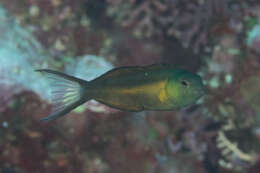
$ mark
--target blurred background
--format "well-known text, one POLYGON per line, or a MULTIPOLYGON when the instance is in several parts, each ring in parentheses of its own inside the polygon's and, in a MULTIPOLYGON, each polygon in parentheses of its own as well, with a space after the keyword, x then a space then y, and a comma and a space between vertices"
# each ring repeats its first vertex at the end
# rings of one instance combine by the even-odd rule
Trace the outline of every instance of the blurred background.
POLYGON ((260 168, 260 9, 260 2, 255 0, 74 0, 0 0, 0 173, 119 173, 258 173, 260 168), (209 93, 195 105, 179 111, 130 113, 114 110, 92 100, 62 118, 52 122, 40 122, 39 119, 49 114, 51 109, 48 83, 46 79, 33 71, 39 68, 50 68, 90 80, 115 67, 130 65, 146 65, 156 63, 166 63, 198 73, 203 79, 209 93))

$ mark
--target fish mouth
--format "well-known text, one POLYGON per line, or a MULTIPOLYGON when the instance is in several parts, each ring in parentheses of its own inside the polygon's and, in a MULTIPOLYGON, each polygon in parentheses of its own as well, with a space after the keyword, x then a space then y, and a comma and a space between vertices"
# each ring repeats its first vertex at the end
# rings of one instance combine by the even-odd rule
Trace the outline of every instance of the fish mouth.
POLYGON ((202 91, 200 91, 202 95, 204 95, 208 93, 208 88, 206 88, 205 86, 200 90, 202 91))
POLYGON ((205 87, 201 88, 198 92, 199 98, 200 98, 205 95, 208 91, 209 90, 205 87))
POLYGON ((196 91, 196 94, 198 95, 198 99, 199 98, 206 94, 207 93, 207 89, 204 87, 201 88, 196 91))

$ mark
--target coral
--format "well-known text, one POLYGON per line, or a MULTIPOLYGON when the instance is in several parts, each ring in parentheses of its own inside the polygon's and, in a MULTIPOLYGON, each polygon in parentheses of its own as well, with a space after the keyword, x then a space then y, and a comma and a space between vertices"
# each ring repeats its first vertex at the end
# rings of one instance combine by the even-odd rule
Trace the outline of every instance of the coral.
MULTIPOLYGON (((222 130, 219 130, 218 133, 216 141, 217 142, 217 146, 221 151, 222 156, 227 160, 228 161, 226 161, 222 159, 219 160, 219 164, 224 167, 226 167, 230 169, 242 169, 246 165, 251 164, 251 165, 255 164, 257 160, 257 156, 253 151, 249 151, 245 152, 241 148, 241 144, 242 142, 237 140, 233 142, 227 137, 225 133, 234 130, 243 134, 243 130, 236 127, 235 126, 232 121, 229 121, 226 125, 222 127, 222 130), (240 146, 238 146, 238 141, 239 143, 240 146)), ((250 134, 247 133, 248 139, 250 136, 250 134)), ((247 149, 248 151, 248 146, 247 149)))
POLYGON ((113 67, 113 65, 109 62, 108 62, 102 57, 97 56, 93 55, 84 55, 86 56, 77 57, 78 61, 72 61, 71 63, 67 63, 65 70, 66 73, 70 74, 79 78, 81 78, 88 81, 92 80, 96 78, 102 74, 112 69, 113 67))
MULTIPOLYGON (((220 153, 220 157, 218 158, 218 162, 221 167, 225 167, 234 170, 240 170, 241 172, 245 172, 247 168, 253 166, 258 161, 259 155, 259 145, 258 130, 259 126, 258 107, 259 100, 258 98, 259 82, 258 78, 259 74, 259 63, 255 57, 248 53, 246 58, 240 56, 240 54, 234 54, 226 53, 219 57, 216 51, 216 57, 210 61, 211 67, 207 74, 212 76, 212 79, 217 78, 217 89, 208 83, 212 94, 206 100, 208 112, 207 114, 215 119, 220 125, 216 133, 216 146, 220 153), (231 83, 227 83, 227 77, 223 76, 223 73, 232 74, 233 81, 231 83), (216 65, 216 62, 220 63, 219 69, 216 65), (225 68, 232 64, 233 68, 225 68), (243 62, 244 63, 239 63, 239 59, 243 62), (222 68, 222 71, 217 70, 222 68)), ((232 47, 237 44, 230 44, 230 36, 224 38, 229 40, 226 45, 232 47)), ((232 43, 237 43, 233 39, 232 43)), ((218 50, 223 53, 224 51, 218 50)))
POLYGON ((259 47, 260 49, 260 25, 258 24, 254 26, 248 33, 247 44, 250 49, 259 54, 260 54, 259 47))
MULTIPOLYGON (((46 88, 47 85, 45 81, 41 80, 38 75, 34 71, 35 69, 46 66, 46 62, 51 60, 45 56, 44 51, 40 43, 36 41, 30 32, 20 26, 14 18, 4 10, 2 6, 0 6, 0 32, 2 33, 0 36, 0 69, 1 73, 0 78, 1 78, 0 82, 2 87, 13 87, 17 89, 12 92, 17 93, 21 88, 29 90, 33 90, 38 93, 44 98, 47 98, 47 94, 48 90, 46 88), (39 81, 36 83, 33 81, 39 81)), ((7 92, 6 94, 11 94, 11 92, 7 92)))
POLYGON ((108 8, 108 15, 115 16, 122 25, 134 28, 136 34, 140 36, 164 35, 177 37, 182 42, 184 47, 190 47, 197 53, 204 49, 209 48, 210 42, 209 40, 213 33, 220 34, 220 33, 241 32, 242 27, 241 18, 241 9, 242 3, 238 2, 220 0, 220 1, 215 0, 203 1, 196 0, 192 1, 174 0, 176 1, 164 0, 165 1, 155 0, 133 1, 107 0, 110 4, 110 8, 108 8), (117 9, 120 9, 119 14, 117 9))
POLYGON ((23 0, 17 1, 1 0, 8 12, 0 7, 0 159, 0 172, 65 172, 108 172, 118 173, 147 172, 214 173, 227 172, 231 173, 244 172, 258 172, 260 144, 259 121, 259 71, 260 63, 257 51, 259 4, 257 0, 240 1, 230 0, 124 0, 88 1, 50 0, 23 0), (193 106, 180 110, 166 112, 156 111, 133 113, 115 110, 93 101, 71 112, 66 116, 54 122, 43 123, 38 120, 49 114, 51 106, 48 102, 48 84, 42 75, 32 72, 36 68, 52 68, 87 80, 91 80, 115 66, 134 65, 143 65, 163 62, 184 67, 192 71, 198 71, 207 86, 208 94, 193 106), (205 49, 212 54, 194 55, 190 50, 197 52, 205 49))
MULTIPOLYGON (((20 26, 15 19, 8 14, 3 8, 0 8, 0 31, 4 34, 1 34, 0 39, 0 65, 1 77, 2 91, 5 90, 9 87, 17 88, 10 91, 12 92, 1 92, 1 94, 7 93, 5 94, 17 93, 22 90, 31 90, 39 94, 43 98, 48 100, 49 98, 48 82, 38 74, 34 70, 38 68, 51 68, 56 63, 52 60, 52 56, 48 55, 45 50, 42 46, 34 37, 31 32, 20 26), (38 81, 36 83, 32 81, 38 81)), ((77 57, 78 61, 70 61, 68 60, 72 60, 68 57, 67 60, 72 63, 67 63, 66 67, 64 67, 66 72, 73 75, 83 78, 87 80, 91 80, 97 77, 107 71, 114 67, 112 64, 107 62, 104 58, 100 57, 92 56, 88 55, 88 56, 77 57)), ((7 101, 10 96, 7 95, 2 97, 7 101)))

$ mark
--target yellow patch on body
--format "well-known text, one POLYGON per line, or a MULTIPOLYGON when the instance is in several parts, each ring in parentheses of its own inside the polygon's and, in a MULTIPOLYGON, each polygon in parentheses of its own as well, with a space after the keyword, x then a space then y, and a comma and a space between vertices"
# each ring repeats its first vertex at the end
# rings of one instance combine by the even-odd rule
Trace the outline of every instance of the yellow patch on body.
POLYGON ((131 88, 127 88, 121 89, 118 91, 125 94, 137 94, 135 95, 142 94, 157 97, 160 101, 161 102, 165 102, 167 98, 166 92, 165 90, 166 80, 162 81, 147 84, 143 85, 136 86, 131 88))
POLYGON ((165 87, 161 88, 161 89, 159 93, 159 96, 158 97, 161 102, 165 102, 167 99, 167 97, 165 87))

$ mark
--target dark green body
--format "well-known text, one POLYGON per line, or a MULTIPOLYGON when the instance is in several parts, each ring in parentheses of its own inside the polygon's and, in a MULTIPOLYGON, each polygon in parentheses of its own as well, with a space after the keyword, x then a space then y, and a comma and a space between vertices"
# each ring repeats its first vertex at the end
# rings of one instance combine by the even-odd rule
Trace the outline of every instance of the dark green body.
MULTIPOLYGON (((181 73, 190 73, 188 72, 174 69, 170 67, 163 65, 152 65, 145 67, 128 67, 118 68, 108 72, 92 81, 90 81, 87 89, 86 90, 86 95, 91 98, 110 106, 116 108, 123 110, 131 111, 154 110, 170 110, 178 108, 182 106, 186 106, 186 103, 182 103, 181 98, 179 96, 181 92, 179 88, 175 86, 171 87, 172 81, 178 80, 178 75, 181 75, 181 73)), ((200 96, 192 96, 195 97, 188 100, 195 100, 200 96)), ((201 85, 200 77, 198 80, 199 85, 201 85)), ((192 76, 196 76, 193 73, 192 76)))
POLYGON ((183 107, 193 103, 204 94, 204 88, 200 77, 193 73, 183 70, 177 69, 164 65, 150 65, 152 66, 138 67, 123 67, 114 69, 91 81, 87 81, 59 72, 47 69, 41 69, 36 71, 43 73, 53 80, 53 90, 52 94, 54 107, 50 115, 41 119, 45 121, 52 120, 65 115, 78 106, 91 99, 94 99, 109 106, 122 110, 131 111, 156 110, 170 110, 183 107))

